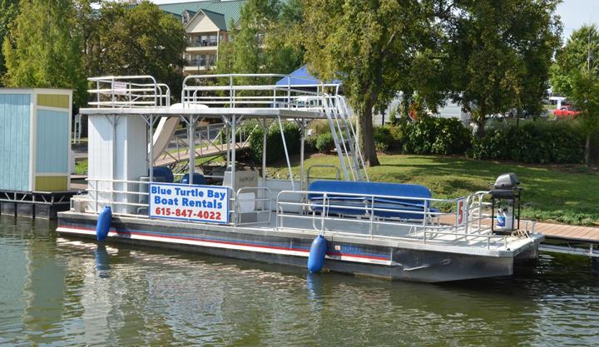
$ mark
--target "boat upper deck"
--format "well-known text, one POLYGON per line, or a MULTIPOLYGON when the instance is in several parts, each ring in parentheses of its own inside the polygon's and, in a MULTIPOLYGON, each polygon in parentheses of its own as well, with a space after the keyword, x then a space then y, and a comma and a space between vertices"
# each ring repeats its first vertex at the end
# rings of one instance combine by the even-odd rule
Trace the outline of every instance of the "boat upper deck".
POLYGON ((339 94, 340 84, 296 84, 292 84, 290 77, 286 75, 270 74, 227 74, 225 75, 202 75, 186 77, 183 83, 180 102, 171 106, 171 95, 169 86, 157 82, 152 76, 109 76, 88 78, 96 87, 88 91, 93 96, 88 108, 81 108, 80 113, 88 115, 152 115, 166 117, 173 117, 191 115, 200 115, 207 118, 218 118, 224 116, 237 116, 282 119, 327 119, 326 112, 340 107, 347 108, 343 99, 339 94))
POLYGON ((184 115, 201 115, 209 118, 213 117, 215 118, 234 115, 251 117, 256 116, 267 118, 300 119, 326 119, 326 117, 322 112, 316 111, 309 111, 297 109, 265 108, 187 108, 156 106, 158 107, 141 107, 133 108, 129 107, 107 108, 83 108, 80 110, 81 114, 92 115, 90 114, 103 115, 122 115, 126 114, 133 115, 152 115, 168 117, 172 117, 184 115))

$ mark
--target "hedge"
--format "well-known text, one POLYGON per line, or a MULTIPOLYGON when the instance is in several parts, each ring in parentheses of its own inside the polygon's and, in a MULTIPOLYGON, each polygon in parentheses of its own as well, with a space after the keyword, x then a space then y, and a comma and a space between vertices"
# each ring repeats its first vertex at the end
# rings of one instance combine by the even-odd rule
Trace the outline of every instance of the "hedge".
MULTIPOLYGON (((273 122, 267 129, 266 144, 267 148, 266 155, 266 163, 270 164, 285 158, 285 152, 278 122, 273 122)), ((287 147, 287 149, 290 155, 297 154, 300 152, 301 142, 301 133, 297 124, 289 122, 285 122, 283 125, 283 129, 287 147)), ((262 162, 263 148, 263 129, 259 127, 251 133, 249 142, 250 146, 249 150, 251 158, 258 162, 262 162)))
POLYGON ((459 120, 454 118, 447 118, 427 117, 415 122, 405 122, 395 125, 387 125, 375 128, 374 138, 377 150, 385 150, 398 151, 405 154, 430 155, 461 155, 465 154, 476 159, 497 160, 508 160, 526 163, 538 163, 542 164, 557 163, 582 163, 584 154, 584 137, 579 129, 578 123, 571 121, 531 121, 518 126, 510 123, 504 124, 500 127, 489 128, 482 140, 472 135, 470 129, 463 126, 459 120))
POLYGON ((481 140, 474 138, 470 155, 475 159, 509 160, 526 163, 537 163, 544 164, 581 163, 584 158, 584 137, 579 130, 576 122, 566 121, 545 122, 541 121, 527 123, 520 127, 510 126, 499 129, 489 130, 481 140))

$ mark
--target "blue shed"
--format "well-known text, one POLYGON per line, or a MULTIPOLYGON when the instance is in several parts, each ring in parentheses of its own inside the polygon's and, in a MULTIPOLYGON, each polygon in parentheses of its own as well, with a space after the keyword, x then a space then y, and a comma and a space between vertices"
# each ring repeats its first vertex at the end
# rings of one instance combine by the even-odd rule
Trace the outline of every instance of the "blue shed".
POLYGON ((71 127, 72 91, 63 89, 25 88, 12 89, 2 88, 0 94, 0 190, 11 191, 65 191, 69 189, 70 177, 70 151, 71 127))

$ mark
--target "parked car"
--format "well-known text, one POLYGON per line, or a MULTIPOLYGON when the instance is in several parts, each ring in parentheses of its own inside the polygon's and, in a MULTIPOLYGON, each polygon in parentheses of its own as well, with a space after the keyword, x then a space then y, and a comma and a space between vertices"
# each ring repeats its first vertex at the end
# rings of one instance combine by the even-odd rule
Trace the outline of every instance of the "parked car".
POLYGON ((580 114, 580 110, 578 108, 571 106, 563 106, 558 109, 554 110, 553 113, 556 118, 573 118, 580 114))

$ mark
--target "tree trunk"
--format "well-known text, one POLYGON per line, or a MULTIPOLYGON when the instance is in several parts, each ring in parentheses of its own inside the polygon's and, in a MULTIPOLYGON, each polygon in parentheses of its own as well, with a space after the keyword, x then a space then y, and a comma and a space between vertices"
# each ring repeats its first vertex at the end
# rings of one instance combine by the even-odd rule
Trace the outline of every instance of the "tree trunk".
POLYGON ((366 99, 364 107, 360 113, 361 137, 363 149, 364 161, 371 167, 380 165, 376 152, 376 149, 374 143, 374 131, 372 119, 372 109, 375 103, 369 98, 364 98, 366 99))
POLYGON ((591 133, 587 134, 585 144, 585 151, 584 156, 585 166, 588 167, 590 166, 590 160, 591 142, 591 133))
POLYGON ((478 139, 482 139, 484 137, 485 131, 486 110, 486 106, 484 102, 481 102, 480 108, 479 109, 479 113, 477 121, 478 126, 477 131, 477 135, 478 139))

